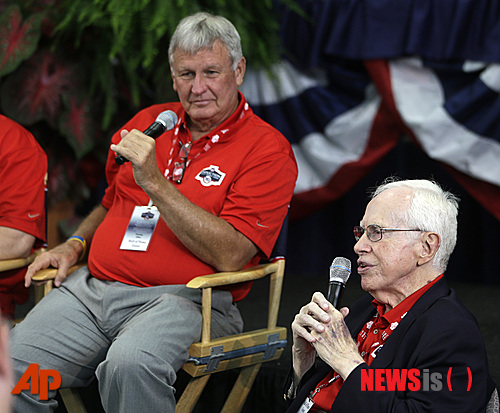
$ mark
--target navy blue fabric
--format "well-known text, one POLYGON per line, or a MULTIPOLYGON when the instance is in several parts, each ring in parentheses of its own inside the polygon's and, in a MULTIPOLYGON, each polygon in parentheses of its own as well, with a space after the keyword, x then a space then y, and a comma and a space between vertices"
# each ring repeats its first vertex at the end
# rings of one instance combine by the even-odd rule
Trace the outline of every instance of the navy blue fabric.
POLYGON ((277 8, 282 12, 282 35, 287 51, 296 58, 296 63, 322 66, 328 56, 340 57, 350 59, 386 59, 404 56, 418 55, 424 58, 440 60, 472 60, 500 62, 500 2, 488 0, 326 0, 317 1, 297 0, 308 20, 278 4, 277 8))

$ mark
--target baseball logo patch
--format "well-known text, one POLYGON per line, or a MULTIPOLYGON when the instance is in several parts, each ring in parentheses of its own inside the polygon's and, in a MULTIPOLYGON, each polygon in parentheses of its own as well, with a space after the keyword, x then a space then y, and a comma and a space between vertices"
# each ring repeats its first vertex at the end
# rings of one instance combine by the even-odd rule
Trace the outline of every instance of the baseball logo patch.
POLYGON ((224 172, 220 171, 218 166, 210 165, 209 167, 202 170, 196 177, 197 181, 198 179, 202 185, 207 187, 212 185, 217 186, 221 185, 223 180, 226 175, 224 172))

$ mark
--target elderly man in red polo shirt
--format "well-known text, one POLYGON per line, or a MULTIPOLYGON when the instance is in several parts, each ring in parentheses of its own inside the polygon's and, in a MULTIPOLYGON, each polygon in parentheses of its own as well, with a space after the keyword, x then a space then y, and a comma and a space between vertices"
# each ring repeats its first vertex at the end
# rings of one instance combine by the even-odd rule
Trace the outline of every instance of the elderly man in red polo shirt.
MULTIPOLYGON (((109 413, 175 411, 174 385, 177 370, 187 361, 189 346, 201 337, 201 293, 187 288, 185 284, 194 277, 219 271, 232 271, 257 262, 270 254, 286 214, 295 184, 297 169, 291 146, 283 135, 255 115, 239 90, 246 70, 239 35, 228 19, 203 12, 182 19, 172 37, 169 50, 172 77, 180 102, 159 104, 142 110, 113 136, 106 169, 108 186, 101 204, 87 217, 69 240, 37 259, 27 271, 26 285, 37 270, 51 265, 58 268, 56 286, 12 332, 12 352, 17 380, 31 363, 38 363, 40 369, 55 369, 60 373, 63 387, 84 387, 97 376, 103 408, 109 413), (143 132, 165 111, 172 121, 156 140, 143 132), (88 243, 90 248, 87 266, 66 278, 67 269, 85 255, 88 243), (129 161, 120 165, 114 161, 117 154, 129 161)), ((243 284, 229 290, 215 290, 212 302, 212 337, 241 332, 242 320, 234 303, 248 293, 249 285, 243 284)), ((24 412, 50 412, 56 407, 55 392, 49 392, 49 401, 44 403, 27 391, 15 396, 15 409, 24 412)))
POLYGON ((376 190, 360 224, 354 228, 356 243, 354 249, 358 257, 358 271, 363 289, 369 293, 351 306, 337 311, 319 291, 313 295, 311 302, 303 307, 292 323, 293 337, 293 372, 285 385, 286 397, 290 403, 287 412, 369 412, 373 413, 398 412, 483 412, 495 387, 489 374, 487 358, 479 327, 474 317, 461 303, 453 290, 448 287, 443 273, 456 243, 458 203, 456 197, 440 188, 437 184, 426 180, 391 181, 385 183, 376 190))

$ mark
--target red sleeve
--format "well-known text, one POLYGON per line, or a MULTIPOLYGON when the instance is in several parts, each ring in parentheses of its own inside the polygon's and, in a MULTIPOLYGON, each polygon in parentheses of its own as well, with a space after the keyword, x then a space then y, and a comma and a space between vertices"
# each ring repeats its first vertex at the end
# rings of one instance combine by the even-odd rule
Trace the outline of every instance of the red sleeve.
POLYGON ((46 241, 45 214, 45 199, 47 164, 47 157, 31 133, 19 125, 7 118, 0 116, 1 131, 0 140, 0 153, 2 161, 0 165, 0 187, 2 194, 2 200, 0 204, 0 225, 20 230, 30 234, 41 240, 46 241))
MULTIPOLYGON (((220 216, 255 243, 262 252, 265 257, 269 257, 278 236, 292 196, 297 176, 297 168, 291 147, 284 137, 274 129, 269 129, 265 135, 261 135, 255 151, 247 156, 244 166, 232 186, 220 216)), ((251 130, 259 132, 257 126, 251 130)))

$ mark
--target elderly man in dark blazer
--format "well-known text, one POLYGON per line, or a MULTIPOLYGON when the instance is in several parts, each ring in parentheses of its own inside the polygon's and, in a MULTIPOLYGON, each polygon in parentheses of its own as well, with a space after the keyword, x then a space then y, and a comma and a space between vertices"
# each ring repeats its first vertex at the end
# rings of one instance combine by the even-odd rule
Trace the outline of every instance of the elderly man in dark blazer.
POLYGON ((293 369, 285 386, 285 396, 289 403, 288 412, 440 412, 484 412, 495 387, 489 373, 487 357, 479 327, 473 315, 467 310, 447 283, 443 273, 456 243, 458 203, 456 197, 440 188, 436 183, 425 180, 388 181, 375 190, 360 224, 353 229, 357 242, 354 249, 359 258, 357 264, 362 288, 369 293, 350 307, 337 310, 317 291, 310 302, 302 308, 292 324, 294 342, 292 350, 293 369))

